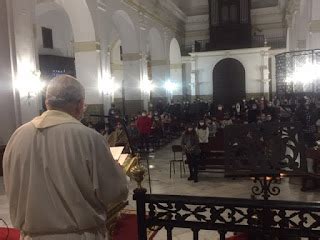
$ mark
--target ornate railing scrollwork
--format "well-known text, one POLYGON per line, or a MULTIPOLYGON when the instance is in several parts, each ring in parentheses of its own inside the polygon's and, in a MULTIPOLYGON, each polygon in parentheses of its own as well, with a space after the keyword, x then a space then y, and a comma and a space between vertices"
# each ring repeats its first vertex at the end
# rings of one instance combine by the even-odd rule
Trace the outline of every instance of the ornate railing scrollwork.
POLYGON ((278 184, 280 180, 278 179, 280 178, 270 177, 257 177, 253 180, 255 184, 259 184, 252 187, 252 194, 255 196, 262 196, 264 200, 268 200, 271 196, 277 196, 279 195, 281 191, 279 187, 277 186, 273 186, 273 184, 278 184))

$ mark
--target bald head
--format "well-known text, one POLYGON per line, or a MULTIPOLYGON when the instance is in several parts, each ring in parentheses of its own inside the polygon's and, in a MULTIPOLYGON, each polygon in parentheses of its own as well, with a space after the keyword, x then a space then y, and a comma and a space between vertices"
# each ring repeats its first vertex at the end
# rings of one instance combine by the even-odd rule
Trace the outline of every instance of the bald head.
POLYGON ((61 75, 52 79, 48 85, 46 95, 46 103, 47 109, 52 110, 58 110, 66 112, 78 119, 82 117, 84 105, 85 93, 84 87, 74 77, 67 75, 61 75))

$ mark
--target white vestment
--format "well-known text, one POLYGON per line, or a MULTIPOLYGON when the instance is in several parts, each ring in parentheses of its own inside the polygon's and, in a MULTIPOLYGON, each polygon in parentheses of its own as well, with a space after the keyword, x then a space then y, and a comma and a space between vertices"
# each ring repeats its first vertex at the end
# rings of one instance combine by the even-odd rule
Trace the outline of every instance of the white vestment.
POLYGON ((113 159, 106 141, 103 136, 91 129, 86 127, 68 114, 60 111, 47 111, 41 116, 22 126, 13 134, 6 148, 3 161, 5 190, 9 199, 10 213, 13 226, 20 230, 23 235, 22 239, 57 240, 90 239, 104 239, 106 218, 106 210, 109 205, 126 199, 128 194, 127 180, 122 167, 113 159))

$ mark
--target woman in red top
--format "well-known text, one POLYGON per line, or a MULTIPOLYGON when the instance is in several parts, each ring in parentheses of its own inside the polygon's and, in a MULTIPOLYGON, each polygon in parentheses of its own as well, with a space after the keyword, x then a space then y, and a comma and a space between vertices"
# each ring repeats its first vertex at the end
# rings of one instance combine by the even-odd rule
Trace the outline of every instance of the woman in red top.
POLYGON ((140 136, 140 148, 143 149, 149 150, 149 136, 151 132, 152 123, 152 119, 151 118, 147 116, 147 112, 145 111, 143 111, 141 117, 138 118, 137 122, 137 126, 140 136))

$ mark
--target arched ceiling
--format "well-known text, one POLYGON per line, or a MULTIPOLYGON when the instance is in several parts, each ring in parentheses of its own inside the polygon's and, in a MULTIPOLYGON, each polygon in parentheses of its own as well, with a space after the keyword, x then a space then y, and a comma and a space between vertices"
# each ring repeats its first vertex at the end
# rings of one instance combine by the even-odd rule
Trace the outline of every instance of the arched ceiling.
MULTIPOLYGON (((208 0, 171 0, 188 16, 192 16, 196 15, 207 14, 208 12, 208 0)), ((277 6, 278 4, 278 0, 251 0, 252 8, 261 8, 277 6)))

